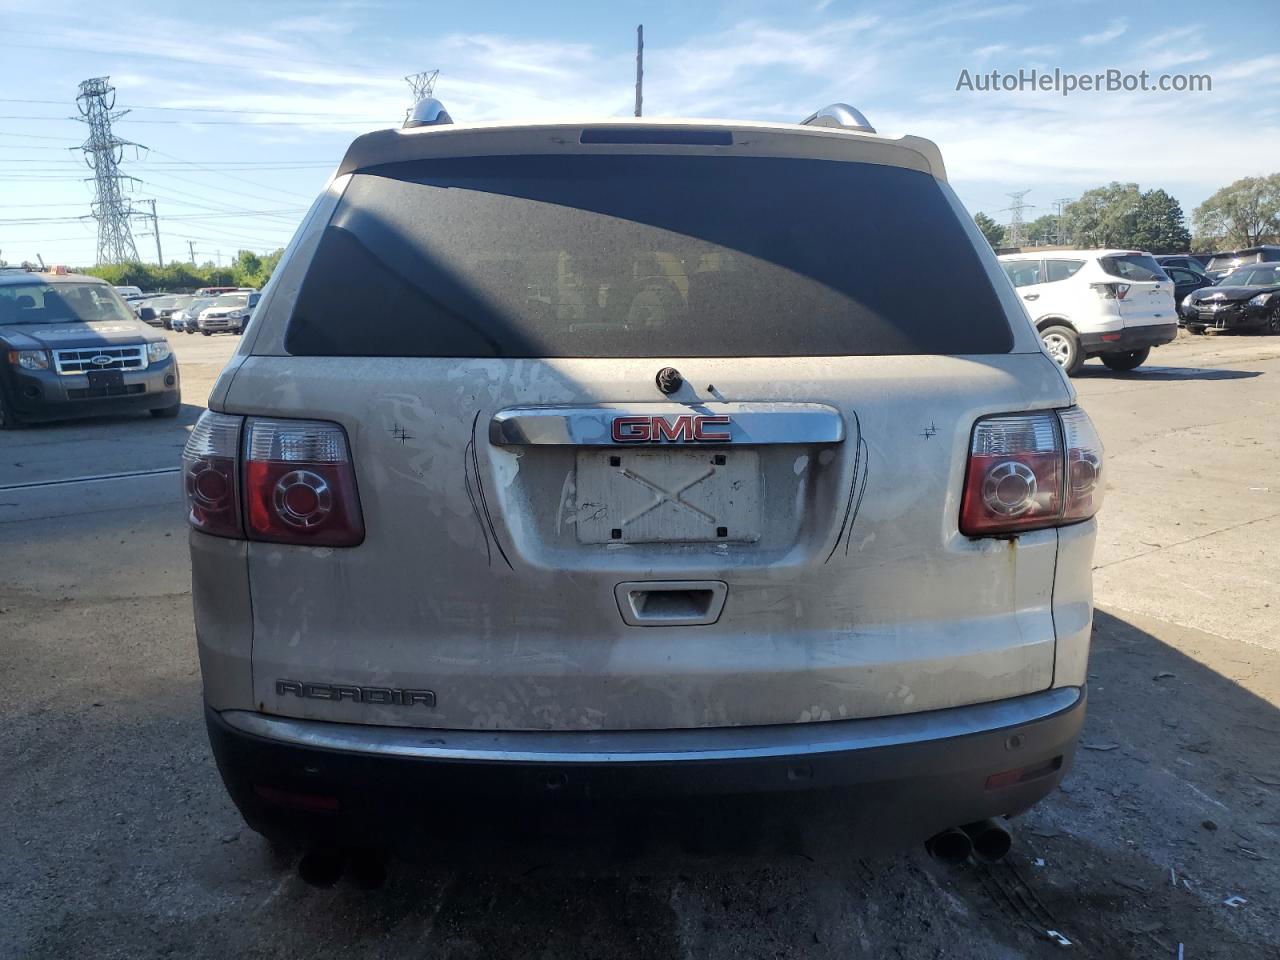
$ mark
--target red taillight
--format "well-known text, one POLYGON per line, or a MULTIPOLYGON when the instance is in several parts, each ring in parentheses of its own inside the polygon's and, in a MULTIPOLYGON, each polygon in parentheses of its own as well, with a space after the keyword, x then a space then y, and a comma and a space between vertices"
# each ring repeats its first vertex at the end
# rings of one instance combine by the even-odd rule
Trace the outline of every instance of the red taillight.
POLYGON ((1124 300, 1130 289, 1130 285, 1125 283, 1091 283, 1090 286, 1100 298, 1105 299, 1124 300))
POLYGON ((189 521, 194 528, 202 532, 220 536, 237 538, 244 536, 241 521, 237 464, 242 418, 206 411, 192 429, 182 455, 184 489, 189 512, 189 521))
POLYGON ((284 543, 324 546, 354 546, 363 541, 364 529, 347 439, 340 425, 326 422, 246 418, 205 411, 193 429, 183 453, 184 488, 192 527, 199 531, 219 536, 284 543))
POLYGON ((355 546, 363 540, 364 528, 346 436, 338 424, 316 421, 249 419, 244 430, 246 527, 250 539, 274 542, 326 546, 355 546))
POLYGON ((1004 534, 1080 521, 1095 515, 1101 501, 1102 446, 1087 415, 1077 407, 1062 411, 985 418, 975 425, 959 522, 961 532, 971 537, 1004 534))

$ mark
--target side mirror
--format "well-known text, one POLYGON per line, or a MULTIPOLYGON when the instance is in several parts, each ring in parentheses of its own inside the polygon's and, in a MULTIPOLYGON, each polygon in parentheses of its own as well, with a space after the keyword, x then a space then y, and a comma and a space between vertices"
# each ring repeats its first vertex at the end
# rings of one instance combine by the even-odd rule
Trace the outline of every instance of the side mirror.
POLYGON ((144 306, 139 309, 138 314, 139 319, 147 323, 153 322, 156 318, 156 313, 154 309, 150 307, 144 306))

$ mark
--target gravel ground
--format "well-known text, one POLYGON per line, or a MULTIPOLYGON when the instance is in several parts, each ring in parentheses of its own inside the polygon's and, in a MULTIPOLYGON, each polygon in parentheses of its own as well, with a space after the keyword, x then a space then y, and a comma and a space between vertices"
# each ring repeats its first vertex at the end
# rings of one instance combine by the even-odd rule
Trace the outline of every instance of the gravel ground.
MULTIPOLYGON (((296 878, 295 863, 246 829, 223 792, 204 739, 185 567, 185 539, 173 476, 140 481, 110 498, 2 488, 86 473, 84 464, 168 465, 198 405, 175 426, 135 420, 43 428, 0 436, 0 863, 0 957, 186 957, 437 956, 1021 958, 1062 952, 1050 929, 1070 940, 1073 957, 1178 957, 1280 957, 1280 672, 1276 665, 1280 609, 1279 485, 1280 339, 1224 338, 1180 342, 1159 352, 1148 367, 1125 377, 1090 368, 1077 384, 1109 447, 1112 487, 1102 523, 1089 717, 1075 768, 1060 791, 1017 822, 1013 854, 999 866, 935 864, 918 849, 868 858, 841 849, 749 856, 697 856, 664 837, 637 859, 559 857, 512 866, 396 864, 381 890, 313 889, 296 878)), ((188 401, 202 394, 233 340, 179 341, 188 401)))

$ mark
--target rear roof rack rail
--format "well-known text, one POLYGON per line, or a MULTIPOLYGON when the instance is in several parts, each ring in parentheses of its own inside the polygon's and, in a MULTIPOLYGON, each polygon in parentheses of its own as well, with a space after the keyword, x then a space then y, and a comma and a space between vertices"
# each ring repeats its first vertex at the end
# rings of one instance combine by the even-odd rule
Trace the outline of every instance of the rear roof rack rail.
POLYGON ((841 103, 834 103, 822 108, 802 121, 800 125, 806 125, 828 127, 836 127, 875 134, 876 130, 859 110, 847 104, 841 103))

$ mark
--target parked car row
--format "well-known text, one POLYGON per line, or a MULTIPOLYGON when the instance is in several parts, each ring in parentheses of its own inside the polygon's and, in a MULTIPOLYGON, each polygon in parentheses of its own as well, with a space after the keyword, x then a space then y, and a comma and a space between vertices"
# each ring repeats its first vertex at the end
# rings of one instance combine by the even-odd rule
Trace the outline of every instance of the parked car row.
POLYGON ((173 313, 170 318, 169 329, 190 334, 201 333, 207 337, 218 331, 239 334, 243 332, 261 295, 258 291, 247 289, 213 296, 194 296, 187 299, 187 303, 173 313))
POLYGON ((135 287, 114 287, 135 315, 152 326, 181 331, 211 335, 216 332, 242 333, 261 294, 255 288, 221 287, 206 287, 188 295, 171 295, 160 293, 143 294, 135 287), (206 322, 201 322, 202 311, 210 311, 206 322), (143 314, 143 307, 150 307, 150 313, 143 314))
POLYGON ((1243 330, 1280 334, 1280 247, 1262 247, 1214 256, 1209 263, 1243 263, 1215 280, 1211 272, 1198 268, 1199 258, 1184 255, 1156 257, 1136 250, 1057 250, 1041 254, 1031 251, 1000 256, 1001 265, 1016 289, 1050 356, 1071 375, 1077 373, 1089 357, 1098 357, 1111 369, 1128 372, 1145 362, 1153 348, 1175 340, 1179 324, 1196 334, 1208 329, 1243 330))

